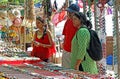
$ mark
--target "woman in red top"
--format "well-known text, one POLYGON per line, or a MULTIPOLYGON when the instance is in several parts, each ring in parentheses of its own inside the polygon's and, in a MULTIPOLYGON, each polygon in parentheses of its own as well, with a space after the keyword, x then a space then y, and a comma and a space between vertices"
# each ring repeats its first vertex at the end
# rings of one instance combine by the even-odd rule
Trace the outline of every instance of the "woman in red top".
POLYGON ((51 33, 50 32, 47 28, 47 26, 45 26, 45 22, 41 17, 37 17, 36 20, 36 25, 38 29, 35 33, 33 43, 32 42, 33 46, 33 50, 31 54, 33 56, 38 57, 42 60, 46 62, 48 62, 50 57, 56 52, 54 43, 52 39, 51 33))

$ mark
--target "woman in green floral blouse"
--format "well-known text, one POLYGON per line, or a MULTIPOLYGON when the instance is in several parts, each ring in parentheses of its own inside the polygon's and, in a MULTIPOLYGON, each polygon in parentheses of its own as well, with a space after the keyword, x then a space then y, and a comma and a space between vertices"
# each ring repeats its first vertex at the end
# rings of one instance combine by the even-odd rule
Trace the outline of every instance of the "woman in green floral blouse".
POLYGON ((73 69, 82 71, 87 72, 92 74, 96 74, 98 73, 97 64, 96 66, 96 61, 92 60, 88 54, 86 50, 88 48, 90 40, 90 34, 88 30, 89 29, 83 28, 80 27, 90 27, 91 29, 92 25, 91 22, 87 20, 86 16, 84 14, 80 12, 79 13, 75 13, 73 17, 73 22, 74 26, 78 28, 79 29, 76 33, 76 34, 72 40, 72 48, 71 52, 72 50, 71 59, 71 68, 73 69))

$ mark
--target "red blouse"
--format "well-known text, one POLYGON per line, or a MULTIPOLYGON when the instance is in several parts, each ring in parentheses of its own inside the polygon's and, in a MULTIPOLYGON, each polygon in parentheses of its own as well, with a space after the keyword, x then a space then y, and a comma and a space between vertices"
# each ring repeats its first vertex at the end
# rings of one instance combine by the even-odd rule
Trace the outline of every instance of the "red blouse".
POLYGON ((75 27, 73 25, 72 19, 68 19, 65 24, 64 27, 62 34, 65 35, 63 47, 64 50, 68 52, 71 52, 71 42, 75 34, 78 29, 75 27))
MULTIPOLYGON (((48 48, 40 46, 36 47, 38 46, 33 46, 33 50, 31 55, 37 57, 38 57, 42 60, 48 59, 49 57, 53 55, 56 51, 55 45, 54 42, 52 46, 48 48)), ((35 35, 35 41, 39 42, 43 44, 50 44, 49 38, 47 33, 44 37, 45 38, 37 38, 37 35, 35 35)), ((36 32, 36 34, 37 34, 37 33, 36 32)))

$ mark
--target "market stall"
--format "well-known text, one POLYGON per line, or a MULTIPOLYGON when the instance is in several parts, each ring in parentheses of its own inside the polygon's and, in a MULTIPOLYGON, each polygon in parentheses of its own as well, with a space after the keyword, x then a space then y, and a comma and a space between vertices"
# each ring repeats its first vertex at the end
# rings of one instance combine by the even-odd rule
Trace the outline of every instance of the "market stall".
MULTIPOLYGON (((103 49, 103 60, 99 62, 98 61, 99 73, 100 74, 94 75, 84 72, 82 72, 70 69, 66 69, 66 68, 55 65, 54 64, 56 63, 46 63, 35 57, 30 57, 27 51, 26 43, 27 44, 31 43, 33 37, 35 24, 35 16, 38 15, 44 17, 49 26, 49 28, 52 32, 52 35, 55 40, 56 37, 54 33, 54 26, 57 26, 58 23, 65 19, 66 15, 65 9, 69 4, 69 0, 66 0, 66 3, 58 10, 55 3, 54 2, 54 7, 51 7, 50 0, 41 0, 36 4, 33 3, 36 1, 30 0, 25 0, 25 4, 24 2, 24 1, 20 4, 14 2, 14 5, 10 5, 13 3, 9 2, 5 5, 1 5, 0 8, 0 57, 0 78, 11 79, 11 78, 20 79, 102 79, 111 78, 115 79, 117 78, 111 76, 115 75, 110 73, 106 73, 106 38, 105 15, 104 13, 106 6, 105 7, 106 2, 102 0, 84 0, 82 3, 82 0, 76 0, 76 3, 79 4, 80 8, 82 8, 84 13, 88 16, 89 20, 92 21, 91 19, 92 13, 94 16, 95 25, 95 29, 98 33, 100 37, 102 43, 103 49), (24 3, 25 5, 24 7, 23 5, 24 3)), ((116 26, 114 30, 114 31, 118 30, 114 34, 114 44, 116 49, 114 49, 114 56, 118 56, 119 59, 119 50, 115 51, 117 49, 119 49, 119 29, 119 23, 114 23, 114 26, 116 26)), ((120 2, 116 2, 117 6, 114 5, 115 9, 115 13, 114 16, 118 18, 119 12, 119 7, 118 3, 120 2), (117 7, 117 11, 116 13, 116 9, 117 7)), ((119 67, 119 63, 118 66, 118 71, 120 70, 119 67)), ((60 52, 59 47, 57 52, 60 52)), ((116 18, 117 21, 119 21, 119 17, 118 19, 116 18)))

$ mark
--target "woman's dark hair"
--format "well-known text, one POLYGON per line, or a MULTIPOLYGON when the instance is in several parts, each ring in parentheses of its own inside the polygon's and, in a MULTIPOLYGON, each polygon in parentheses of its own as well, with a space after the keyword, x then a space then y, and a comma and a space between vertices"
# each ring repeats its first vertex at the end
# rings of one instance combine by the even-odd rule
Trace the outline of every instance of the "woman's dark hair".
POLYGON ((45 23, 44 19, 42 19, 39 15, 38 17, 37 15, 36 20, 38 20, 43 23, 45 23))
MULTIPOLYGON (((42 39, 44 39, 45 34, 46 36, 46 30, 47 32, 46 28, 47 30, 47 25, 44 26, 44 27, 42 39)), ((39 16, 35 18, 37 19, 35 20, 38 20, 43 23, 45 23, 45 20, 43 19, 39 16)))
POLYGON ((42 38, 44 39, 45 34, 46 36, 47 30, 47 26, 45 25, 44 27, 43 34, 42 38))
POLYGON ((82 24, 85 25, 90 29, 92 28, 92 24, 89 20, 88 21, 86 17, 83 13, 79 12, 76 12, 74 15, 79 19, 80 19, 82 24))
POLYGON ((88 19, 86 22, 86 26, 90 29, 92 28, 92 24, 88 19))

